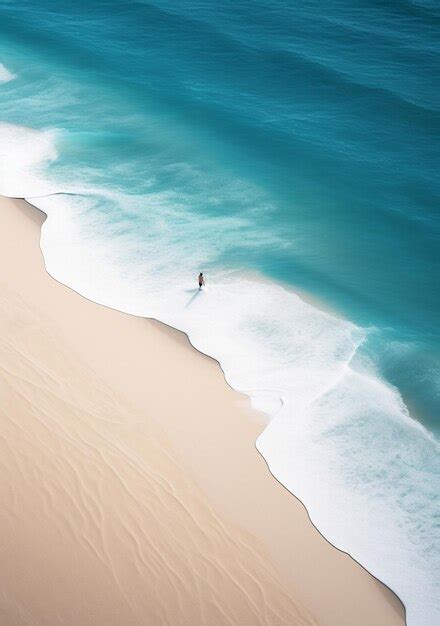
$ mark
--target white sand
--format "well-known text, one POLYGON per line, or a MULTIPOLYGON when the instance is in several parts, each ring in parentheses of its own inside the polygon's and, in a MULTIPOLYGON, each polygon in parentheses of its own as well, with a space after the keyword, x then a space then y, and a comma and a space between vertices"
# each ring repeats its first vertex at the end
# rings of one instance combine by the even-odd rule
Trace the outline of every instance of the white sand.
POLYGON ((0 623, 7 625, 85 625, 316 624, 335 626, 403 626, 405 613, 396 597, 352 560, 329 545, 312 526, 302 505, 271 476, 253 444, 264 425, 250 410, 246 399, 226 386, 219 365, 190 348, 184 335, 155 322, 133 317, 91 303, 46 275, 38 242, 42 215, 24 202, 0 199, 0 350, 1 570, 0 623))

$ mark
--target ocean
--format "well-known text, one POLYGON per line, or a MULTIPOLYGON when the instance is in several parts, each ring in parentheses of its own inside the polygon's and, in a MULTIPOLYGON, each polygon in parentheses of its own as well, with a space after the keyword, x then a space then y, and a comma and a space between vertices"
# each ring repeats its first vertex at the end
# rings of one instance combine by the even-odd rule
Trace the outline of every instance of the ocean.
POLYGON ((269 423, 256 444, 275 476, 305 503, 314 524, 335 545, 349 554, 397 593, 406 606, 409 626, 433 626, 440 623, 439 454, 440 417, 439 144, 440 117, 439 4, 428 0, 297 1, 163 0, 0 0, 0 194, 23 197, 49 214, 41 238, 46 267, 53 276, 92 300, 135 314, 156 318, 186 332, 195 348, 218 359, 230 385, 248 394, 269 423), (206 275, 206 288, 199 293, 196 282, 200 270, 206 275))

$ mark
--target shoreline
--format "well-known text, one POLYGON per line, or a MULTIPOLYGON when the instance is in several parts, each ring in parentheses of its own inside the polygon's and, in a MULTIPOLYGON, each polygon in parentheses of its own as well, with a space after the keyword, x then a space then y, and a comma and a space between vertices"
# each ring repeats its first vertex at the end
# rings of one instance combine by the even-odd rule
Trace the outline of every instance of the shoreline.
MULTIPOLYGON (((289 593, 317 619, 316 623, 333 625, 374 624, 387 626, 404 623, 404 607, 394 593, 367 572, 348 555, 331 546, 312 525, 304 506, 271 475, 264 459, 256 450, 255 442, 263 427, 247 398, 232 389, 220 373, 218 361, 193 348, 186 334, 157 321, 134 317, 92 302, 52 278, 45 272, 39 245, 39 233, 43 212, 22 201, 1 199, 2 214, 8 213, 9 227, 1 230, 11 236, 11 231, 22 228, 35 248, 32 252, 35 262, 39 254, 39 267, 32 272, 39 277, 37 283, 56 294, 56 310, 64 315, 71 306, 76 310, 64 319, 57 318, 59 335, 63 338, 75 334, 75 352, 106 384, 118 397, 127 398, 136 415, 153 414, 154 429, 158 422, 173 450, 209 503, 228 522, 257 541, 287 588, 296 593, 289 593), (194 381, 203 382, 204 394, 194 394, 185 373, 191 373, 194 381), (146 395, 146 380, 156 393, 146 395), (146 358, 153 349, 155 358, 146 358), (112 332, 106 337, 104 330, 112 332)), ((52 319, 55 302, 41 302, 26 266, 21 269, 22 292, 52 319)), ((9 288, 15 289, 14 277, 7 277, 9 288)), ((20 254, 15 253, 12 266, 16 268, 20 254)), ((7 256, 12 254, 11 245, 5 242, 7 256)))

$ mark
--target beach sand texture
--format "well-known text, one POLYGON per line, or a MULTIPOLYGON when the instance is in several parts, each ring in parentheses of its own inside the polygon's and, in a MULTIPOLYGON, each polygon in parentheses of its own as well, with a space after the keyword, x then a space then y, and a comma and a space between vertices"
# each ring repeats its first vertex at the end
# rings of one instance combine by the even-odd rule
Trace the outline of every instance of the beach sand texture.
POLYGON ((271 476, 253 444, 265 423, 251 411, 247 400, 227 386, 217 363, 192 349, 184 335, 155 322, 129 316, 92 303, 52 279, 45 271, 38 239, 44 216, 21 200, 0 199, 0 358, 1 506, 0 528, 2 548, 0 623, 9 625, 58 625, 262 624, 391 626, 405 624, 403 607, 395 596, 351 559, 328 544, 313 527, 303 506, 271 476))

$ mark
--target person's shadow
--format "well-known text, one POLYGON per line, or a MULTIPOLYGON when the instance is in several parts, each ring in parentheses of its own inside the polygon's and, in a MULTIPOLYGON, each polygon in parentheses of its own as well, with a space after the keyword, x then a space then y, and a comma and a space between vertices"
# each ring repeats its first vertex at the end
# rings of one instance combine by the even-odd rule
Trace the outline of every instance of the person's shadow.
POLYGON ((202 290, 198 288, 194 291, 194 289, 189 289, 185 290, 186 292, 193 293, 193 294, 186 304, 184 308, 189 308, 197 297, 202 293, 202 290))

